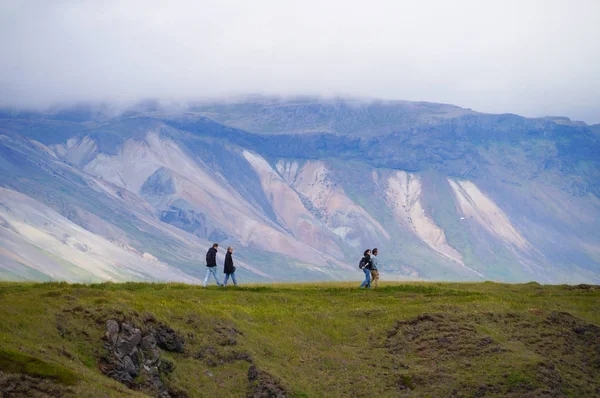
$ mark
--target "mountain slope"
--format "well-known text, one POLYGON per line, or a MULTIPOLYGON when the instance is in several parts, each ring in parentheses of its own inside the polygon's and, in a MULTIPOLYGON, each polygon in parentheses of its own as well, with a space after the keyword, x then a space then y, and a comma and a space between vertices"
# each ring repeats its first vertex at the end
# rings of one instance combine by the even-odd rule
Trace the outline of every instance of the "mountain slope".
MULTIPOLYGON (((391 279, 421 278, 426 279, 574 282, 600 280, 600 234, 595 222, 600 216, 600 137, 587 126, 562 119, 528 119, 513 115, 487 115, 447 105, 423 103, 256 99, 253 103, 202 104, 180 112, 149 111, 76 121, 54 120, 51 115, 0 117, 0 186, 25 195, 72 222, 65 229, 78 227, 149 258, 195 278, 203 274, 203 254, 212 240, 237 247, 242 273, 249 280, 278 280, 359 279, 356 264, 364 248, 379 247, 385 276, 391 279)), ((14 269, 16 251, 4 248, 4 261, 14 269)), ((69 264, 75 254, 64 253, 61 258, 69 264)), ((114 266, 118 256, 105 260, 114 266)))
POLYGON ((117 245, 80 227, 57 213, 29 197, 13 191, 0 188, 0 195, 2 199, 2 209, 0 209, 0 221, 2 225, 2 246, 9 251, 3 255, 11 258, 16 265, 27 268, 26 270, 16 267, 5 268, 7 258, 2 261, 2 272, 5 276, 38 273, 52 279, 72 281, 133 280, 166 280, 192 282, 199 281, 182 272, 161 262, 149 253, 141 253, 130 247, 117 245))
MULTIPOLYGON (((161 221, 150 204, 137 195, 116 185, 86 173, 59 160, 50 148, 35 144, 21 137, 11 138, 3 135, 0 144, 0 161, 6 173, 0 174, 1 183, 13 191, 3 190, 0 196, 0 207, 17 215, 25 213, 23 207, 27 198, 22 201, 14 201, 11 194, 18 190, 36 202, 36 206, 43 208, 43 213, 51 212, 43 206, 49 207, 56 217, 60 214, 72 223, 62 233, 67 234, 70 227, 81 227, 95 235, 97 239, 105 238, 115 245, 137 253, 141 256, 145 253, 175 267, 175 276, 180 268, 185 272, 189 281, 204 274, 204 253, 211 243, 161 221)), ((276 255, 286 265, 270 270, 257 268, 243 260, 257 258, 267 258, 273 263, 268 253, 249 249, 242 252, 237 262, 241 273, 249 280, 260 280, 285 277, 299 277, 288 268, 294 268, 295 260, 276 255)), ((21 272, 14 274, 15 257, 24 257, 23 246, 2 246, 4 257, 3 268, 10 266, 12 270, 6 279, 33 279, 37 280, 58 277, 55 273, 31 275, 20 265, 21 272)), ((5 219, 1 226, 3 234, 13 235, 15 229, 5 219)), ((49 261, 71 263, 73 259, 68 256, 45 260, 41 265, 49 261)), ((30 255, 39 257, 39 248, 29 245, 30 255)), ((165 279, 165 275, 150 275, 152 280, 165 279)), ((114 257, 109 259, 112 265, 117 265, 120 261, 114 257)), ((324 276, 321 272, 315 272, 315 280, 324 276)), ((87 281, 93 279, 88 275, 77 280, 87 281)), ((71 281, 76 276, 69 276, 64 278, 71 281)), ((310 278, 310 271, 302 276, 310 278)), ((89 256, 79 251, 78 256, 89 256)), ((38 227, 29 223, 30 228, 38 227)), ((128 277, 124 279, 140 279, 128 277)))

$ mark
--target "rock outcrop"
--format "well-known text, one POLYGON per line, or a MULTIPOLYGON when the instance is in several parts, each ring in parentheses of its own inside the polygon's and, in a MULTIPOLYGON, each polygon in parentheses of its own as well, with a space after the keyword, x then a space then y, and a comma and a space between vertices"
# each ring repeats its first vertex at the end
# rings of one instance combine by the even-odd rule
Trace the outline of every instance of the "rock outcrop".
POLYGON ((160 348, 174 352, 183 352, 184 346, 184 339, 171 328, 163 324, 159 324, 155 327, 144 332, 130 323, 124 322, 120 324, 116 321, 111 319, 106 322, 106 330, 104 338, 105 343, 104 347, 108 350, 107 355, 100 359, 100 369, 104 374, 130 387, 148 392, 158 397, 165 398, 171 396, 167 388, 161 380, 161 375, 167 374, 173 371, 174 367, 170 361, 161 359, 160 348), (137 376, 145 376, 140 378, 142 382, 136 383, 137 376))

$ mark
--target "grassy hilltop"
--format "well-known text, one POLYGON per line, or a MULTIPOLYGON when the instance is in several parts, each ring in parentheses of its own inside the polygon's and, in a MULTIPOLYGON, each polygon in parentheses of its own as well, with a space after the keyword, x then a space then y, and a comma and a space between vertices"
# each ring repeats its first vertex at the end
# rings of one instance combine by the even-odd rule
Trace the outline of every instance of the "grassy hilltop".
POLYGON ((0 390, 7 396, 76 396, 80 397, 155 396, 187 397, 274 396, 309 397, 383 397, 510 396, 517 397, 560 396, 583 397, 600 396, 600 287, 587 285, 571 286, 511 285, 487 283, 469 284, 427 283, 387 284, 377 290, 359 290, 352 284, 274 285, 219 289, 177 284, 100 284, 92 285, 0 283, 0 390), (106 376, 116 369, 114 355, 109 351, 110 337, 104 337, 108 320, 115 320, 122 331, 130 325, 147 337, 154 332, 159 342, 160 358, 155 370, 141 371, 128 386, 106 376))

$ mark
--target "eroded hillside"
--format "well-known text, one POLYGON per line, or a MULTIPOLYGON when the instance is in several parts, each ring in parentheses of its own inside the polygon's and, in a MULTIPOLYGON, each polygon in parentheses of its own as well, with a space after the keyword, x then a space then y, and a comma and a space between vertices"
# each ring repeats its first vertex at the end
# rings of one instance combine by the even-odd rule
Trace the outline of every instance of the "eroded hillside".
POLYGON ((203 254, 212 241, 235 246, 241 275, 247 280, 345 280, 361 278, 356 265, 364 248, 380 247, 382 264, 389 279, 498 280, 505 281, 600 282, 600 235, 596 224, 600 214, 597 184, 600 179, 600 145, 597 134, 584 125, 548 119, 527 119, 512 115, 486 115, 446 105, 401 102, 289 101, 272 100, 250 104, 198 106, 180 112, 142 111, 109 118, 73 122, 44 115, 32 119, 8 114, 0 121, 0 205, 0 275, 3 279, 92 281, 97 280, 196 280, 204 274, 203 254))

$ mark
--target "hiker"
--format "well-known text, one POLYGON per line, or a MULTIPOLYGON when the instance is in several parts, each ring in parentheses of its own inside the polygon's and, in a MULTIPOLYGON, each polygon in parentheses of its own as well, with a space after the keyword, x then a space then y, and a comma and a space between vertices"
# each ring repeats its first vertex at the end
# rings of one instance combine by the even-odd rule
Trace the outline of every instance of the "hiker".
POLYGON ((375 288, 379 287, 378 286, 379 275, 378 266, 378 260, 377 256, 378 254, 378 250, 379 249, 375 248, 372 250, 371 263, 371 271, 370 269, 371 280, 373 283, 375 288))
POLYGON ((212 274, 218 286, 223 286, 219 280, 217 274, 217 268, 216 259, 218 244, 214 243, 212 247, 208 251, 206 255, 206 259, 207 273, 203 285, 205 287, 207 286, 210 275, 212 274))
POLYGON ((371 255, 371 250, 367 249, 364 253, 363 257, 360 262, 359 264, 359 268, 362 269, 365 274, 365 280, 361 283, 360 287, 361 289, 364 285, 365 288, 371 288, 370 281, 371 258, 370 253, 371 255))
POLYGON ((225 272, 224 286, 226 286, 230 276, 234 284, 234 286, 237 286, 237 282, 235 276, 235 272, 236 268, 233 263, 232 255, 233 253, 233 248, 228 246, 227 251, 224 263, 224 274, 225 272))

